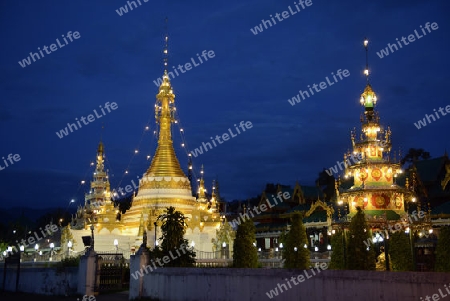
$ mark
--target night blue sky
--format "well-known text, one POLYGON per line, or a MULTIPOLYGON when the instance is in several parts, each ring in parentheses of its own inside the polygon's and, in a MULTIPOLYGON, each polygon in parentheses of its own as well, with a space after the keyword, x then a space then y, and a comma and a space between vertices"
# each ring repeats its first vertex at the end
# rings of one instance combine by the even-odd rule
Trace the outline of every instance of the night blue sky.
MULTIPOLYGON (((434 157, 442 155, 450 146, 447 134, 450 117, 444 117, 419 130, 412 124, 437 109, 449 105, 448 91, 450 6, 447 1, 312 1, 312 5, 256 35, 249 30, 273 15, 294 7, 294 1, 237 1, 149 1, 120 17, 115 11, 126 4, 125 0, 91 1, 43 1, 1 1, 0 6, 0 39, 3 44, 0 59, 0 131, 1 135, 0 156, 19 154, 22 160, 0 171, 1 207, 24 205, 34 207, 66 206, 72 197, 81 205, 87 186, 79 188, 81 180, 91 180, 92 170, 89 165, 94 160, 103 122, 105 126, 103 137, 112 187, 124 186, 146 171, 150 163, 145 157, 154 153, 157 139, 153 138, 155 95, 158 89, 152 81, 162 75, 162 53, 165 17, 169 17, 169 67, 187 63, 204 50, 214 50, 215 57, 172 80, 178 111, 190 151, 209 140, 210 136, 221 135, 240 121, 252 121, 253 128, 193 159, 196 172, 204 163, 206 183, 210 186, 213 178, 219 177, 222 195, 228 200, 251 197, 261 192, 266 182, 311 185, 321 170, 335 164, 351 146, 350 129, 360 127, 359 117, 363 110, 358 100, 365 86, 363 37, 370 39, 369 65, 372 73, 371 83, 378 96, 378 107, 382 124, 391 126, 394 149, 424 148, 434 157), (339 69, 349 69, 350 76, 292 107, 287 101, 309 85, 318 84, 339 69), (399 38, 412 34, 427 22, 437 22, 439 28, 382 59, 375 53, 399 38), (81 37, 24 68, 17 63, 45 45, 49 46, 69 31, 78 31, 81 37), (61 139, 55 133, 108 102, 117 102, 118 108, 61 139), (149 123, 151 130, 143 135, 143 128, 149 123), (132 155, 140 142, 139 155, 132 155), (123 177, 128 166, 129 174, 123 177)), ((186 170, 187 157, 181 146, 179 128, 174 126, 174 144, 182 167, 186 170)))

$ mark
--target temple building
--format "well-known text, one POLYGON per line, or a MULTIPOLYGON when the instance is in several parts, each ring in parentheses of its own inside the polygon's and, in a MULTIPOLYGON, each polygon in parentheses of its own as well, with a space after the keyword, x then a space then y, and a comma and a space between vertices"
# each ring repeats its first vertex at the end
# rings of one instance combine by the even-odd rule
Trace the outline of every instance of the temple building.
MULTIPOLYGON (((155 102, 155 120, 159 127, 158 145, 149 168, 140 179, 137 193, 133 196, 131 208, 118 219, 118 211, 111 200, 111 194, 108 176, 104 169, 104 148, 101 142, 98 148, 97 155, 97 164, 91 184, 91 189, 85 198, 85 205, 79 208, 70 225, 74 251, 80 251, 84 249, 82 242, 82 236, 89 236, 93 230, 95 241, 95 251, 111 251, 115 250, 132 251, 140 246, 146 231, 147 245, 151 247, 157 245, 157 241, 161 234, 158 230, 161 224, 157 217, 164 212, 166 208, 173 206, 187 217, 187 228, 185 237, 197 251, 212 252, 215 235, 221 224, 217 201, 220 197, 213 185, 212 195, 208 199, 204 182, 202 166, 197 197, 193 196, 190 179, 181 168, 173 146, 171 127, 175 119, 175 95, 170 82, 167 69, 165 69, 155 102)), ((167 36, 166 39, 166 48, 163 52, 167 55, 167 36)), ((165 57, 165 68, 167 67, 167 57, 165 57)))

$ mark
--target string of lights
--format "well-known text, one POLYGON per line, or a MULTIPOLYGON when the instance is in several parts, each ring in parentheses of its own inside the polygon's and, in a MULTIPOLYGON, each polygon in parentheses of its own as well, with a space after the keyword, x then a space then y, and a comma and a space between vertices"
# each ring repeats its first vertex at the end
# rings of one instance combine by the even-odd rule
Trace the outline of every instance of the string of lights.
MULTIPOLYGON (((121 184, 124 180, 126 176, 130 174, 130 169, 133 162, 138 155, 142 152, 140 151, 142 142, 151 129, 149 125, 152 122, 150 117, 144 128, 141 135, 137 146, 132 153, 124 171, 120 173, 121 175, 120 179, 115 187, 119 188, 121 184)), ((174 122, 177 126, 178 131, 180 135, 181 141, 181 147, 184 151, 189 161, 193 159, 190 153, 184 129, 182 125, 178 114, 176 113, 174 122)), ((86 182, 85 178, 86 179, 89 173, 92 174, 93 170, 95 167, 95 160, 90 162, 89 166, 86 171, 76 192, 77 195, 86 182)), ((156 124, 154 128, 150 145, 153 146, 154 141, 157 136, 158 132, 158 124, 156 124)), ((112 165, 109 161, 107 156, 105 155, 104 159, 105 161, 105 165, 108 166, 108 170, 109 174, 114 174, 112 170, 112 165)), ((196 170, 192 165, 191 171, 193 176, 194 183, 197 183, 201 180, 197 177, 196 170)), ((147 155, 145 160, 149 161, 152 155, 147 155)), ((112 188, 111 191, 115 191, 112 188)))

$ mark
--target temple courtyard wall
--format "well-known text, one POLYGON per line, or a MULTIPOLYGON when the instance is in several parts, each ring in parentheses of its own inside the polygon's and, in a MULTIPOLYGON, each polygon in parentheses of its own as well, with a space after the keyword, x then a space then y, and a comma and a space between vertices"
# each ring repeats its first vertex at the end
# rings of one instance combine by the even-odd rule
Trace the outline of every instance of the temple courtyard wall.
MULTIPOLYGON (((30 263, 28 264, 23 264, 20 269, 18 288, 18 292, 30 293, 44 295, 59 295, 64 296, 73 295, 76 293, 77 289, 79 269, 76 267, 59 268, 55 267, 41 267, 45 264, 39 263, 30 263)), ((4 277, 4 268, 3 265, 0 269, 0 283, 2 290, 15 292, 16 288, 16 283, 17 267, 7 268, 6 273, 6 277, 4 277)))
POLYGON ((375 300, 393 301, 422 300, 440 300, 444 298, 450 299, 450 273, 418 272, 391 272, 357 271, 314 270, 316 275, 312 274, 311 270, 263 269, 202 268, 161 268, 136 279, 130 278, 130 300, 141 297, 149 297, 153 300, 168 301, 235 301, 287 300, 343 301, 358 300, 370 301, 375 300), (291 281, 292 276, 297 281, 296 285, 291 281), (278 297, 273 293, 277 288, 278 297), (425 299, 428 295, 431 299, 425 299))
MULTIPOLYGON (((137 277, 133 277, 137 267, 144 262, 141 256, 132 256, 129 299, 133 300, 142 297, 163 301, 187 301, 191 300, 202 301, 239 301, 244 300, 248 301, 277 300, 304 300, 335 301, 364 300, 405 301, 412 300, 423 301, 450 300, 450 273, 418 272, 339 271, 318 268, 312 270, 276 269, 193 268, 160 268, 137 277)), ((40 267, 37 263, 21 267, 18 291, 47 295, 64 295, 85 294, 85 279, 81 274, 90 274, 85 268, 93 265, 86 263, 85 267, 81 264, 79 268, 40 267)), ((4 283, 6 291, 15 291, 15 269, 8 269, 4 283)), ((0 267, 0 284, 3 284, 4 269, 0 267)))

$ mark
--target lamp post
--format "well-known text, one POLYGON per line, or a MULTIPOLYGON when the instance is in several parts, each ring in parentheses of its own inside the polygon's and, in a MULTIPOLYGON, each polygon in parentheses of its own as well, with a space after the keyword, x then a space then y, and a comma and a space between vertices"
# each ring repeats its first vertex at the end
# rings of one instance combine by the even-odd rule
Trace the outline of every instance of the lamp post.
POLYGON ((157 243, 157 223, 155 220, 154 225, 154 230, 155 232, 154 239, 155 243, 154 241, 154 247, 156 248, 158 244, 157 243))
POLYGON ((20 245, 19 249, 20 253, 20 261, 21 263, 23 259, 22 256, 23 256, 22 253, 23 253, 25 249, 24 245, 20 245))
POLYGON ((118 250, 118 240, 116 239, 114 239, 114 244, 116 252, 117 254, 118 250))
POLYGON ((90 227, 91 233, 91 249, 94 250, 94 226, 92 223, 90 227))
POLYGON ((37 243, 35 246, 35 256, 34 260, 36 263, 37 258, 36 260, 36 255, 38 252, 39 246, 37 243))
POLYGON ((71 241, 69 240, 67 245, 68 247, 68 252, 67 256, 70 257, 70 251, 73 245, 71 241))
POLYGON ((226 256, 226 244, 227 246, 226 242, 223 242, 222 245, 222 251, 223 255, 222 255, 224 259, 228 258, 226 256))
POLYGON ((52 261, 52 257, 54 249, 54 243, 52 243, 54 242, 50 243, 50 249, 51 247, 49 261, 52 261))

